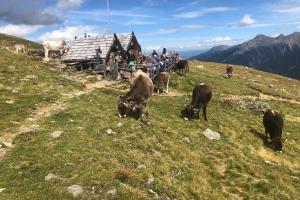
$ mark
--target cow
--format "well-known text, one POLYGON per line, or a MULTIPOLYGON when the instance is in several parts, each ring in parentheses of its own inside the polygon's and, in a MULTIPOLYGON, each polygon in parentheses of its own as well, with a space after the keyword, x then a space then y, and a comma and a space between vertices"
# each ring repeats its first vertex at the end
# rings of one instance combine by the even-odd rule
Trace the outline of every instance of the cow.
POLYGON ((133 79, 132 81, 133 83, 131 87, 129 92, 124 96, 120 96, 118 102, 118 109, 119 117, 123 117, 126 118, 129 114, 133 113, 137 113, 137 119, 139 119, 143 120, 144 114, 148 115, 148 102, 153 92, 153 83, 151 79, 143 72, 139 70, 133 74, 133 79))
POLYGON ((22 52, 22 53, 26 54, 26 49, 24 45, 22 44, 17 44, 16 43, 15 48, 16 53, 22 52))
POLYGON ((273 149, 277 151, 281 151, 282 149, 282 140, 281 140, 283 125, 283 120, 281 115, 277 112, 273 110, 268 110, 264 113, 263 120, 263 124, 265 129, 266 143, 268 140, 268 133, 270 136, 272 147, 273 149))
POLYGON ((44 44, 45 54, 45 58, 48 59, 49 57, 49 51, 59 51, 61 57, 69 48, 65 41, 45 41, 44 44))
POLYGON ((210 87, 203 83, 201 83, 194 88, 192 95, 192 102, 188 105, 185 108, 181 113, 182 113, 182 117, 186 120, 193 119, 199 119, 199 113, 202 107, 203 111, 203 116, 205 121, 209 121, 207 120, 207 116, 206 109, 207 111, 207 106, 212 97, 212 91, 210 88, 210 87))
POLYGON ((159 94, 161 90, 163 93, 166 88, 166 91, 165 92, 167 95, 169 86, 170 74, 167 72, 162 72, 160 73, 153 78, 154 90, 157 90, 158 95, 159 94))
POLYGON ((229 79, 230 78, 231 78, 233 74, 233 67, 230 65, 229 64, 226 68, 226 73, 229 79))
POLYGON ((186 75, 186 74, 189 70, 189 65, 187 60, 180 60, 176 63, 175 67, 177 71, 178 70, 181 75, 186 75))

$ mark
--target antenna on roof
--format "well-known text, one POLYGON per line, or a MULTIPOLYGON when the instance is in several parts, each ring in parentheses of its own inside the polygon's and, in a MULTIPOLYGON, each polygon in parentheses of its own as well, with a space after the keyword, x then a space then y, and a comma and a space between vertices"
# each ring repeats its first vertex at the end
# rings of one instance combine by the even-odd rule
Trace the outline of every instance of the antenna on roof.
POLYGON ((112 32, 112 26, 110 13, 109 0, 106 0, 106 4, 107 8, 106 13, 108 21, 108 25, 107 23, 108 29, 107 30, 108 34, 110 34, 111 36, 112 32))

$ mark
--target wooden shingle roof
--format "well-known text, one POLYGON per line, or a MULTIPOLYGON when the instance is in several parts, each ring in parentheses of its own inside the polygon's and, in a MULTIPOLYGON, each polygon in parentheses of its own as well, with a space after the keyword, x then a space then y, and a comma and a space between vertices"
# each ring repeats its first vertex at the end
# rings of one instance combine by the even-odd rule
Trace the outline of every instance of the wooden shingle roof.
POLYGON ((96 49, 100 48, 101 51, 100 58, 105 59, 110 50, 111 47, 116 39, 115 35, 106 35, 104 36, 100 36, 84 38, 81 38, 75 41, 75 42, 67 53, 64 55, 63 60, 66 61, 90 60, 96 58, 97 54, 96 53, 96 49))
POLYGON ((132 32, 128 33, 125 33, 117 34, 117 36, 124 50, 127 51, 130 45, 130 41, 131 42, 134 35, 134 33, 132 32))

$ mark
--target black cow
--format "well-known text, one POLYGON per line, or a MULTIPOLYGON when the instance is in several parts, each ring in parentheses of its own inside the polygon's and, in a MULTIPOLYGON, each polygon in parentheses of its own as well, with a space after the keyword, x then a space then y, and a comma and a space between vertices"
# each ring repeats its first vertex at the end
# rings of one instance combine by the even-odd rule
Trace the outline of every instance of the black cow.
POLYGON ((179 60, 176 64, 175 69, 176 67, 177 72, 178 70, 181 75, 186 75, 186 74, 189 70, 189 65, 187 60, 179 60))
POLYGON ((264 114, 263 120, 263 124, 265 129, 266 139, 267 142, 268 140, 268 133, 269 133, 272 144, 272 147, 277 151, 281 151, 282 149, 282 142, 281 138, 283 126, 283 120, 280 114, 277 112, 273 110, 267 110, 264 114))
POLYGON ((229 66, 226 67, 226 73, 229 79, 230 78, 231 78, 233 74, 233 67, 229 65, 229 66))
POLYGON ((145 73, 140 70, 138 70, 138 71, 134 73, 131 87, 129 92, 124 96, 120 96, 119 99, 118 104, 118 108, 119 116, 122 117, 127 117, 127 116, 131 111, 136 112, 138 113, 138 117, 139 119, 143 117, 144 113, 148 114, 148 102, 153 92, 153 83, 152 81, 145 73))
POLYGON ((192 102, 188 105, 186 107, 182 112, 182 117, 186 119, 192 119, 196 118, 199 119, 199 113, 202 107, 203 111, 203 116, 205 121, 207 121, 207 113, 206 115, 207 106, 212 97, 212 92, 209 86, 208 86, 203 83, 201 83, 194 88, 192 96, 192 102))

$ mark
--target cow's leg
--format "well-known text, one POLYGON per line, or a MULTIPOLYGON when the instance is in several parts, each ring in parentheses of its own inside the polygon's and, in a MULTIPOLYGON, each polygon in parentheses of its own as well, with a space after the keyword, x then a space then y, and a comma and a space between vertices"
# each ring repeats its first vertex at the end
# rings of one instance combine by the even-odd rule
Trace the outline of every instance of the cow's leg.
POLYGON ((205 121, 208 121, 207 116, 207 104, 204 104, 203 107, 203 116, 205 121))

